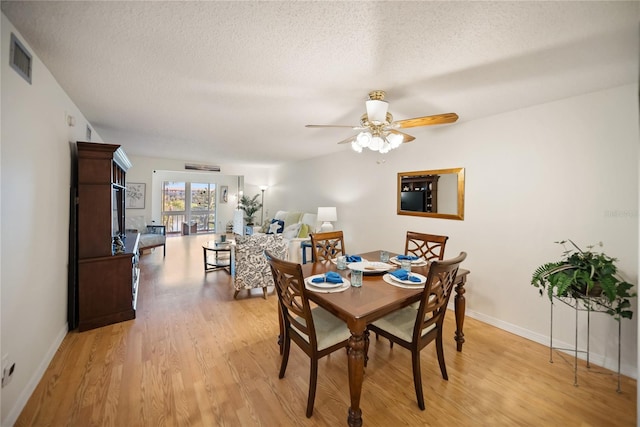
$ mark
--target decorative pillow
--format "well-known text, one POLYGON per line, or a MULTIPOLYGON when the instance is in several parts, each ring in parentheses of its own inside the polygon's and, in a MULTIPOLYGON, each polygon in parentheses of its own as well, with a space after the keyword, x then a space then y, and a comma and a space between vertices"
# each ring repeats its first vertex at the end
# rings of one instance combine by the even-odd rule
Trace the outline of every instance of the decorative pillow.
POLYGON ((282 220, 273 219, 266 234, 273 234, 282 233, 284 228, 284 221, 282 220))
POLYGON ((288 213, 287 211, 277 211, 275 215, 274 214, 274 219, 283 220, 283 221, 285 220, 288 213))
POLYGON ((266 219, 262 225, 260 231, 263 233, 267 233, 269 230, 269 228, 273 219, 266 219))
POLYGON ((293 211, 289 212, 288 212, 286 216, 284 221, 285 225, 285 227, 299 223, 302 216, 302 212, 298 212, 293 211))
POLYGON ((296 238, 298 234, 301 226, 301 223, 297 223, 289 226, 285 227, 283 232, 282 233, 284 238, 287 239, 291 239, 296 238))
POLYGON ((300 238, 308 238, 310 229, 308 224, 302 223, 297 237, 300 238))

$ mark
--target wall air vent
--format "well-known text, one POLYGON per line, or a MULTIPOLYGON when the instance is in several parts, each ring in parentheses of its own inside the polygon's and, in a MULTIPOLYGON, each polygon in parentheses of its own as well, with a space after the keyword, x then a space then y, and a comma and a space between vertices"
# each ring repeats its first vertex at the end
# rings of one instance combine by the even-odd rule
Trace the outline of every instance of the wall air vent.
POLYGON ((220 168, 219 166, 209 165, 186 163, 185 165, 185 169, 188 170, 206 171, 215 172, 220 172, 220 168))
POLYGON ((32 65, 32 56, 21 42, 17 38, 12 32, 11 35, 10 58, 10 66, 31 85, 32 65))

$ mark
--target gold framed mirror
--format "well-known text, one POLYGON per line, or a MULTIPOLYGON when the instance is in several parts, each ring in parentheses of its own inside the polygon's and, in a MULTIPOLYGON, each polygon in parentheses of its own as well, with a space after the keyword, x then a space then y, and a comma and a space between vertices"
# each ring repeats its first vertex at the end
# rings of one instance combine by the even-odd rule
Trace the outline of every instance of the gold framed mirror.
POLYGON ((465 171, 463 167, 447 169, 401 172, 397 173, 397 215, 405 215, 460 220, 464 220, 464 205, 465 171))

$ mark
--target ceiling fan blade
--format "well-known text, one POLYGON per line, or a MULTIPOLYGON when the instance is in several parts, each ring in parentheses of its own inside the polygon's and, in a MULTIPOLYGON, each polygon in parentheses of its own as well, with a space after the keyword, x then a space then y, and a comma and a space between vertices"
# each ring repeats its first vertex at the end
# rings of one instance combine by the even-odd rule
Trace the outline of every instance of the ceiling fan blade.
POLYGON ((401 128, 406 128, 422 126, 434 125, 450 123, 456 122, 459 116, 455 113, 447 113, 443 114, 414 118, 412 119, 401 120, 394 122, 401 128))
POLYGON ((345 125, 311 125, 307 124, 309 125, 305 125, 305 127, 310 128, 349 128, 354 129, 359 128, 359 126, 345 125))
POLYGON ((338 142, 338 144, 343 144, 350 143, 356 140, 357 136, 358 135, 355 135, 338 142))
POLYGON ((391 133, 401 135, 403 138, 403 143, 407 143, 412 141, 416 138, 408 134, 393 129, 388 131, 391 133))

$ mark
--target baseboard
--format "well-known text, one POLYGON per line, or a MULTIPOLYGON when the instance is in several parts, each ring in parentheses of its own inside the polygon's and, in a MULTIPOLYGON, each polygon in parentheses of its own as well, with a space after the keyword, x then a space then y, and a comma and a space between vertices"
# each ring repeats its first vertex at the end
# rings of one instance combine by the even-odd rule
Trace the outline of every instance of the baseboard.
MULTIPOLYGON (((466 310, 465 315, 466 316, 506 331, 548 347, 549 345, 549 336, 537 333, 486 315, 470 310, 466 310)), ((617 361, 599 354, 590 351, 589 358, 592 364, 617 372, 617 361)), ((623 375, 637 380, 637 372, 633 366, 622 364, 619 371, 623 375)), ((565 349, 570 349, 574 347, 574 344, 560 341, 554 338, 554 347, 559 347, 565 349)), ((568 350, 559 350, 573 357, 575 356, 575 352, 568 350)), ((578 359, 586 360, 586 355, 583 353, 578 353, 578 359)), ((453 309, 453 307, 448 308, 453 309)))
POLYGON ((39 383, 56 353, 61 344, 68 332, 68 325, 66 322, 56 337, 36 371, 32 375, 26 386, 20 394, 15 404, 6 417, 2 422, 2 427, 9 427, 14 425, 23 409, 39 383))

